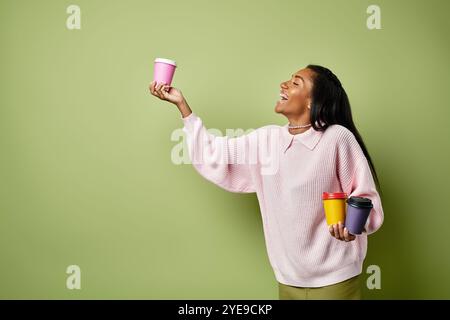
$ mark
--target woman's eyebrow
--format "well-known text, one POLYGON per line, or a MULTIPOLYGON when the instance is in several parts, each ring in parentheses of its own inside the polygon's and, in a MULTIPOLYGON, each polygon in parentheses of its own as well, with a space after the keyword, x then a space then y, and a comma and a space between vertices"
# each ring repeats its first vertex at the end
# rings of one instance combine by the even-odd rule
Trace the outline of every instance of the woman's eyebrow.
MULTIPOLYGON (((302 79, 304 78, 296 74, 295 77, 295 78, 299 78, 305 83, 304 79, 302 79)), ((294 75, 290 75, 293 77, 294 77, 294 75)))

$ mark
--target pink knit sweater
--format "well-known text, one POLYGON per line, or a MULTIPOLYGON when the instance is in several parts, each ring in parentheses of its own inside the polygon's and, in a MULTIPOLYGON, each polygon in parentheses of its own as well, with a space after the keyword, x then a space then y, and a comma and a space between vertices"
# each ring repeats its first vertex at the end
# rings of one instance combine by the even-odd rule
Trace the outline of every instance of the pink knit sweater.
POLYGON ((367 249, 367 235, 376 231, 383 223, 383 209, 368 163, 352 132, 340 125, 332 125, 323 132, 316 131, 311 127, 303 133, 292 135, 286 126, 270 125, 259 128, 247 134, 237 137, 217 136, 209 133, 198 116, 192 113, 183 119, 190 159, 195 168, 203 177, 227 191, 243 193, 256 193, 259 202, 268 257, 278 282, 292 286, 307 287, 319 287, 334 284, 360 274, 367 249), (370 198, 374 205, 366 225, 367 232, 356 236, 355 241, 347 242, 338 240, 331 236, 327 228, 321 196, 323 192, 345 192, 350 196, 358 196, 370 198))

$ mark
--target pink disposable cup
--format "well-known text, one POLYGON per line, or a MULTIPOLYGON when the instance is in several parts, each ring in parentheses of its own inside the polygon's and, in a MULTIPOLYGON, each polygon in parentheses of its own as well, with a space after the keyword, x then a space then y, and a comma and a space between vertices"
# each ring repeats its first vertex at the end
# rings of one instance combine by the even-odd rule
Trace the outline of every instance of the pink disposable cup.
POLYGON ((172 60, 161 58, 156 58, 154 62, 154 73, 153 80, 157 82, 158 83, 165 83, 170 86, 171 85, 175 70, 176 66, 176 62, 172 60))

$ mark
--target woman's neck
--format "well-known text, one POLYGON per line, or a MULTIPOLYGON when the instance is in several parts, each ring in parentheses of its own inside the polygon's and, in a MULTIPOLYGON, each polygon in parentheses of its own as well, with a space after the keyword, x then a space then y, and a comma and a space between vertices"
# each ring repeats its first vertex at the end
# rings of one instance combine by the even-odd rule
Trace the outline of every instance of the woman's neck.
POLYGON ((306 127, 308 128, 302 128, 292 129, 288 129, 290 133, 294 135, 296 134, 300 134, 308 130, 311 127, 306 127))
MULTIPOLYGON (((292 126, 301 125, 308 125, 310 122, 310 117, 309 112, 308 114, 304 114, 298 117, 288 117, 289 124, 294 125, 292 126)), ((311 127, 309 126, 305 128, 288 128, 289 132, 292 134, 300 134, 306 131, 311 127)))

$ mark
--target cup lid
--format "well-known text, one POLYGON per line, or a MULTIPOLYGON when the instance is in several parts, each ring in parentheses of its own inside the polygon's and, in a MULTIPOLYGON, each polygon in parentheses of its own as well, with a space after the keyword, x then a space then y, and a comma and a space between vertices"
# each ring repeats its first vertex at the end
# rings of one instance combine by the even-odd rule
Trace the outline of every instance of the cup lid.
POLYGON ((159 62, 169 64, 176 66, 177 66, 175 61, 169 59, 161 58, 156 58, 154 62, 157 63, 155 62, 159 62))
POLYGON ((323 200, 334 199, 345 199, 347 198, 347 194, 343 192, 341 192, 333 193, 323 192, 322 198, 323 200))
POLYGON ((359 208, 373 208, 373 206, 372 202, 369 198, 359 197, 350 197, 347 201, 348 204, 359 208))

